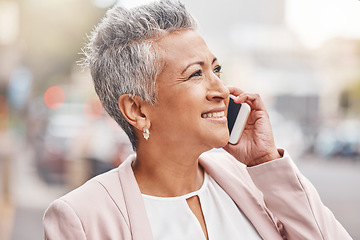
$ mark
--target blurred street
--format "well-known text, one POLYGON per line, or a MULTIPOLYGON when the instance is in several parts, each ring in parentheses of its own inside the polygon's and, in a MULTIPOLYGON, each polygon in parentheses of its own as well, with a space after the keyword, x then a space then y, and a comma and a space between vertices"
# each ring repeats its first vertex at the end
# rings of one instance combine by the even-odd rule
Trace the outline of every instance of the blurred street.
MULTIPOLYGON (((360 161, 343 158, 331 159, 327 160, 314 156, 306 156, 295 160, 297 165, 301 171, 316 187, 326 206, 330 208, 336 217, 348 231, 354 239, 360 239, 360 221, 358 217, 360 213, 360 161)), ((14 204, 13 220, 11 232, 11 240, 34 240, 43 239, 42 218, 44 212, 47 207, 52 201, 70 190, 63 186, 49 185, 40 180, 34 166, 33 155, 32 150, 21 147, 27 151, 18 151, 11 168, 18 173, 12 177, 12 197, 14 204)))
POLYGON ((64 186, 48 185, 40 179, 35 167, 34 156, 33 151, 20 144, 19 149, 22 151, 17 151, 12 160, 11 167, 10 190, 13 209, 11 218, 7 220, 11 223, 9 223, 9 229, 5 229, 10 236, 8 239, 43 239, 42 220, 43 213, 52 200, 61 196, 67 191, 64 186))
POLYGON ((334 214, 337 219, 354 239, 360 239, 360 221, 359 217, 360 211, 360 160, 345 158, 329 159, 319 158, 315 156, 307 156, 296 162, 297 165, 301 172, 311 181, 318 191, 324 203, 334 214))

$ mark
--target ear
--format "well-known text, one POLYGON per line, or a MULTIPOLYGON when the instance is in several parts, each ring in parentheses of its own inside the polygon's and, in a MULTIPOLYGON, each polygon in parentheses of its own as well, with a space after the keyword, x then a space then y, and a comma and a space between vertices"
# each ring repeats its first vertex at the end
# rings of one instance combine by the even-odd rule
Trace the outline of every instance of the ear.
POLYGON ((142 105, 143 107, 144 103, 138 96, 131 97, 131 95, 129 94, 124 94, 119 97, 118 104, 118 106, 125 119, 133 126, 139 130, 140 130, 141 132, 144 127, 148 127, 149 129, 150 122, 147 117, 146 114, 144 114, 142 110, 142 105))

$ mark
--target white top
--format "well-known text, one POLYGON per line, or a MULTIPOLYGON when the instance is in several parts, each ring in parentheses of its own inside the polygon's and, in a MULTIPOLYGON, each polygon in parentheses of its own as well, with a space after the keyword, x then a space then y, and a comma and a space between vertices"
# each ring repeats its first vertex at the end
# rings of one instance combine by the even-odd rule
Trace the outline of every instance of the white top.
POLYGON ((200 200, 202 210, 207 228, 209 240, 221 240, 226 239, 228 240, 237 239, 257 240, 261 238, 253 226, 229 196, 217 183, 212 177, 205 173, 202 187, 197 191, 178 197, 156 197, 143 194, 146 209, 149 219, 154 239, 157 240, 199 240, 206 239, 200 224, 196 217, 188 206, 186 199, 197 195, 200 200))

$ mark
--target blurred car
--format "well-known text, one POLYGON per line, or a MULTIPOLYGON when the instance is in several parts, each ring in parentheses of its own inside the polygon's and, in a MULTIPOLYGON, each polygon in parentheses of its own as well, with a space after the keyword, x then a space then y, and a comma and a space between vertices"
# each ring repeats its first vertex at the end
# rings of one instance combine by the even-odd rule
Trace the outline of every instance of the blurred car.
POLYGON ((82 104, 64 104, 60 109, 51 111, 48 122, 41 140, 41 145, 38 149, 38 155, 36 159, 37 168, 40 176, 48 183, 64 183, 65 179, 66 158, 70 148, 71 141, 86 124, 87 120, 82 113, 82 104))
POLYGON ((68 184, 72 187, 76 187, 88 179, 111 169, 119 165, 132 151, 130 142, 126 135, 116 123, 111 118, 106 115, 102 115, 97 118, 89 118, 87 105, 81 104, 67 103, 56 110, 52 110, 43 135, 38 148, 36 162, 38 172, 44 181, 51 184, 68 184))
POLYGON ((333 126, 324 127, 320 130, 318 135, 316 139, 314 149, 317 154, 327 157, 336 156, 351 157, 355 158, 360 156, 360 121, 356 120, 346 120, 337 124, 331 125, 333 126))
POLYGON ((276 145, 287 150, 295 160, 299 156, 301 156, 305 151, 307 146, 306 145, 307 140, 303 133, 300 125, 296 122, 288 119, 282 115, 278 112, 272 109, 269 109, 270 120, 271 120, 274 137, 276 145))

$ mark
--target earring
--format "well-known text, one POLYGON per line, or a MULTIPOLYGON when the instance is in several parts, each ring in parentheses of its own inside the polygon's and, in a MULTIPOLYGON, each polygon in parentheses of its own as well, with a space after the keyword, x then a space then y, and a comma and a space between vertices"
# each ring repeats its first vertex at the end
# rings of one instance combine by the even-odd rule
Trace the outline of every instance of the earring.
POLYGON ((142 133, 143 131, 143 137, 146 139, 144 140, 148 140, 150 133, 148 128, 144 127, 142 133))

